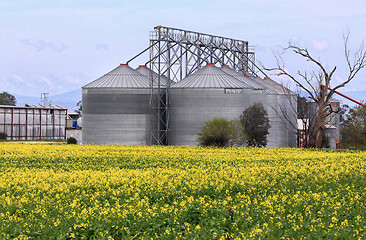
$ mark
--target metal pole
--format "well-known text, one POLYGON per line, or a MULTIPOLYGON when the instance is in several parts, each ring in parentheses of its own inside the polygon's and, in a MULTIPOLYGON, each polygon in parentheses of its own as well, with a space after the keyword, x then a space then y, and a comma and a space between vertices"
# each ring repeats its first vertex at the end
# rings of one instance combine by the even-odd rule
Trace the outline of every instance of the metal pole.
POLYGON ((13 140, 13 134, 14 120, 14 108, 12 108, 11 115, 11 140, 13 140))
MULTIPOLYGON (((335 91, 333 92, 349 100, 362 106, 365 104, 362 104, 362 103, 355 100, 337 91, 335 91)), ((328 87, 328 88, 331 92, 333 89, 328 87)), ((326 86, 322 85, 320 86, 324 87, 326 86)))

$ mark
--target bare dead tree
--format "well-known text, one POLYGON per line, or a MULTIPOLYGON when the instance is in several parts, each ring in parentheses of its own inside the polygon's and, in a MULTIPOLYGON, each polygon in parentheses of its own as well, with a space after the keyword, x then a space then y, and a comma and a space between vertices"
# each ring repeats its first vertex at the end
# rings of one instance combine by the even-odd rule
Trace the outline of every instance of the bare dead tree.
POLYGON ((282 52, 274 54, 276 60, 277 66, 272 68, 264 68, 265 70, 274 72, 275 75, 280 76, 285 76, 295 83, 299 88, 306 92, 310 99, 314 101, 317 107, 315 115, 314 127, 315 135, 315 147, 320 148, 322 144, 323 129, 325 128, 324 119, 332 113, 332 110, 329 105, 332 97, 336 90, 343 87, 351 81, 361 69, 365 68, 366 58, 366 53, 363 41, 357 51, 352 54, 348 47, 349 32, 343 36, 344 42, 344 53, 348 71, 348 76, 343 82, 335 86, 330 91, 333 76, 337 68, 335 65, 331 70, 327 70, 321 62, 313 57, 306 48, 302 48, 296 45, 290 43, 286 48, 282 48, 282 52), (290 51, 302 57, 302 58, 308 62, 313 63, 318 70, 310 71, 310 72, 298 70, 297 74, 298 76, 293 75, 286 71, 284 62, 282 56, 284 53, 290 51))
POLYGON ((276 88, 280 90, 280 94, 285 98, 286 102, 275 106, 271 105, 269 106, 275 113, 282 124, 288 131, 294 133, 298 138, 298 145, 307 148, 314 147, 314 144, 311 140, 315 138, 314 132, 314 123, 313 125, 315 115, 310 113, 310 107, 308 102, 305 97, 301 97, 300 91, 298 88, 295 93, 294 91, 290 90, 290 87, 283 84, 280 84, 273 81, 273 84, 279 85, 276 88), (300 130, 298 124, 298 119, 302 125, 300 130))

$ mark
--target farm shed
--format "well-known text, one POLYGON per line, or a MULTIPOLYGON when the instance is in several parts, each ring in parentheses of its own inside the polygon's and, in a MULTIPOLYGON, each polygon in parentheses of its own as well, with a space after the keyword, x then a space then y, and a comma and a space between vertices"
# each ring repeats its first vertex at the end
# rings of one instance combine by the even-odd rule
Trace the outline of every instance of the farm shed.
POLYGON ((59 105, 43 105, 40 104, 36 105, 27 105, 24 107, 0 105, 0 131, 6 134, 8 140, 48 140, 65 139, 66 133, 65 131, 66 127, 66 123, 67 109, 59 105))

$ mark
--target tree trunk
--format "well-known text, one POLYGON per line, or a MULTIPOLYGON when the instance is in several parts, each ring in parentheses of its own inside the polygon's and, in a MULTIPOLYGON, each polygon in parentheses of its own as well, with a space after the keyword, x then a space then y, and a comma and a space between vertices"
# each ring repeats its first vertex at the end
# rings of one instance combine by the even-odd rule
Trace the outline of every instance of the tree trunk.
POLYGON ((316 125, 315 130, 316 128, 316 132, 315 137, 316 135, 315 146, 317 148, 321 148, 322 146, 322 141, 324 125, 325 112, 326 108, 326 104, 323 102, 319 102, 318 107, 319 108, 318 111, 316 118, 316 125))

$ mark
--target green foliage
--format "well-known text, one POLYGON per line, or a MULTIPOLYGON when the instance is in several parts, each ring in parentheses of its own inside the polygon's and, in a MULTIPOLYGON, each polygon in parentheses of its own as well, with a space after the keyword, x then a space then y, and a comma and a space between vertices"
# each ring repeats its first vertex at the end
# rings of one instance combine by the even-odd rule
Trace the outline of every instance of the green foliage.
POLYGON ((356 148, 360 148, 362 149, 366 147, 366 106, 364 105, 362 106, 356 106, 349 110, 349 114, 347 115, 347 119, 345 120, 345 124, 342 130, 342 143, 345 145, 351 146, 356 148))
POLYGON ((231 126, 232 124, 233 129, 230 142, 230 146, 234 147, 245 146, 247 145, 247 141, 248 137, 246 133, 245 132, 244 127, 241 123, 239 119, 234 119, 230 121, 231 126))
POLYGON ((214 118, 213 120, 205 122, 205 125, 202 127, 197 139, 200 145, 203 146, 208 146, 225 147, 229 145, 229 142, 231 138, 232 133, 234 130, 233 126, 232 126, 228 120, 221 118, 214 118))
POLYGON ((0 132, 0 140, 6 140, 7 138, 7 134, 2 132, 0 132))
POLYGON ((10 105, 15 106, 16 104, 16 100, 15 96, 12 95, 6 92, 2 92, 4 93, 0 93, 0 105, 10 105))
POLYGON ((82 115, 82 100, 81 100, 75 105, 79 108, 76 110, 74 111, 80 114, 78 115, 82 115))
POLYGON ((67 140, 67 144, 77 144, 77 139, 76 139, 73 137, 69 137, 67 140))
POLYGON ((244 132, 239 120, 235 119, 230 121, 222 118, 214 118, 213 120, 205 122, 205 125, 202 127, 197 139, 200 145, 203 146, 228 147, 229 146, 242 146, 246 140, 244 132))
POLYGON ((248 139, 248 146, 259 147, 265 147, 267 144, 267 137, 268 131, 270 127, 267 111, 266 110, 261 103, 254 103, 253 105, 244 110, 240 117, 240 121, 243 126, 248 139))

